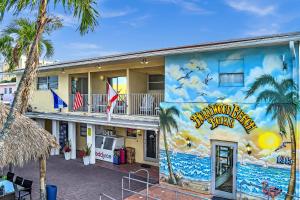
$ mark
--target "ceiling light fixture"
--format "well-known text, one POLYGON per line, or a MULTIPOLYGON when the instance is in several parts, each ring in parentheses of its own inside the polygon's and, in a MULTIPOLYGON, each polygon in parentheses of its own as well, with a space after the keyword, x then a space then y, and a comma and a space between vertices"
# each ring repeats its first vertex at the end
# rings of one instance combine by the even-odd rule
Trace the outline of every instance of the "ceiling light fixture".
POLYGON ((148 64, 150 62, 146 59, 148 58, 143 58, 141 62, 141 64, 148 64))

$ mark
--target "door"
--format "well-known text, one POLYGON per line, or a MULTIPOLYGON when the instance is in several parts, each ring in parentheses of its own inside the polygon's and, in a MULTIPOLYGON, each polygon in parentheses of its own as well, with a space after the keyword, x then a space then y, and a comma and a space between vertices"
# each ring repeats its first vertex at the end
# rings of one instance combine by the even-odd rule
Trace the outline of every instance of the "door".
POLYGON ((211 168, 212 174, 212 191, 213 195, 230 199, 236 199, 236 173, 237 151, 237 143, 228 142, 222 141, 212 141, 212 170, 211 168))
POLYGON ((158 158, 157 153, 157 147, 158 149, 157 143, 158 145, 157 138, 158 138, 156 133, 155 131, 147 130, 145 133, 145 138, 144 143, 145 149, 144 147, 145 156, 145 160, 156 162, 157 162, 158 158))
POLYGON ((64 147, 66 143, 67 141, 68 143, 68 122, 60 121, 59 124, 59 143, 61 148, 60 151, 62 152, 64 147))

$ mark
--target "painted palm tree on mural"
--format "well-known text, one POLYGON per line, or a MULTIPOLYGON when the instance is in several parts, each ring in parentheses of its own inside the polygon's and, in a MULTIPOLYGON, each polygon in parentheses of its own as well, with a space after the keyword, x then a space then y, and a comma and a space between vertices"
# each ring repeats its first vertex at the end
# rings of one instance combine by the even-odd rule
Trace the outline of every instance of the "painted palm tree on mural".
POLYGON ((256 106, 260 103, 268 103, 266 115, 272 114, 272 119, 276 120, 279 127, 281 136, 283 137, 287 137, 286 126, 287 124, 289 128, 289 136, 291 144, 291 157, 293 161, 291 168, 289 184, 287 193, 285 199, 289 200, 293 199, 294 191, 295 193, 296 173, 296 142, 295 135, 294 122, 296 119, 296 114, 299 109, 299 105, 297 87, 293 79, 285 79, 279 82, 275 78, 270 75, 262 75, 254 81, 251 87, 247 92, 246 98, 253 96, 255 92, 260 91, 256 99, 256 106), (259 89, 267 87, 263 91, 259 90, 259 89))
POLYGON ((168 168, 169 174, 169 182, 173 184, 177 184, 177 182, 174 174, 170 157, 169 152, 169 148, 167 140, 167 134, 172 134, 172 129, 174 129, 178 132, 178 128, 176 120, 175 121, 174 116, 179 116, 179 111, 173 105, 172 107, 164 109, 161 106, 160 109, 159 117, 160 121, 160 129, 163 135, 165 150, 167 161, 168 168))

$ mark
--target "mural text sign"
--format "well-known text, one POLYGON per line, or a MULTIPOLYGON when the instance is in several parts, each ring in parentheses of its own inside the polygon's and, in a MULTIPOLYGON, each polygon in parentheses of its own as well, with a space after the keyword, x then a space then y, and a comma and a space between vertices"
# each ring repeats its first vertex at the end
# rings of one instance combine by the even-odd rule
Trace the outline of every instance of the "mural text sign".
POLYGON ((215 103, 217 104, 213 104, 209 105, 200 111, 195 113, 191 115, 190 120, 191 120, 197 124, 195 126, 197 129, 201 127, 206 120, 210 125, 211 123, 211 130, 215 129, 216 128, 220 125, 226 126, 230 128, 234 128, 234 120, 236 120, 243 126, 247 133, 256 128, 257 128, 256 124, 255 123, 250 116, 243 111, 240 107, 239 105, 235 104, 231 105, 222 103, 215 103))

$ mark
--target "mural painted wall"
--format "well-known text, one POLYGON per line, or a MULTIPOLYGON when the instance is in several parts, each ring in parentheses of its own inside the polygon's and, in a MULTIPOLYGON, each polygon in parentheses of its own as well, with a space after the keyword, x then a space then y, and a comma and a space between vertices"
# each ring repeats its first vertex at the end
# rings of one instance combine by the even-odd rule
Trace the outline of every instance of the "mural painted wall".
POLYGON ((279 199, 284 199, 288 191, 294 195, 300 196, 299 169, 295 162, 299 163, 299 158, 294 158, 295 154, 299 155, 299 134, 299 113, 297 116, 295 103, 297 98, 298 77, 298 60, 292 58, 288 45, 258 48, 225 51, 168 56, 166 60, 166 78, 165 103, 160 104, 163 109, 161 116, 160 165, 161 181, 176 184, 184 188, 211 194, 212 172, 211 160, 212 154, 211 140, 218 140, 230 141, 238 143, 237 164, 237 191, 241 191, 254 199, 267 196, 266 189, 274 189, 273 193, 268 195, 274 195, 279 199), (241 185, 242 181, 248 183, 241 185))

